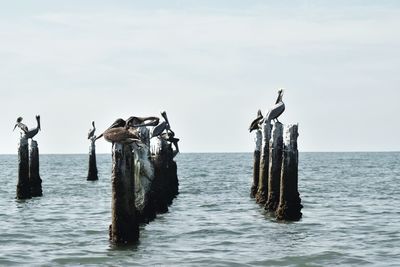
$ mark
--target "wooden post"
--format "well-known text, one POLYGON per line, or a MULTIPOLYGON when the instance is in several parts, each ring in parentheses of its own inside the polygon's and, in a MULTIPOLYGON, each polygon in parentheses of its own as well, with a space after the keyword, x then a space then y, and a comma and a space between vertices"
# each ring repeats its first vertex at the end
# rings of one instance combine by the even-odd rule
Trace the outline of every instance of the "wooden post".
POLYGON ((112 223, 110 227, 110 240, 116 244, 121 244, 132 243, 138 240, 139 236, 139 227, 136 215, 135 199, 134 163, 134 159, 131 145, 115 143, 112 150, 112 223))
POLYGON ((39 151, 37 142, 33 140, 31 140, 30 148, 29 163, 29 180, 31 189, 31 193, 32 197, 35 197, 42 196, 42 181, 39 172, 39 151))
POLYGON ((89 149, 89 164, 87 180, 94 181, 94 180, 98 180, 98 173, 96 159, 95 142, 96 136, 94 136, 89 140, 91 141, 89 149))
POLYGON ((270 122, 268 121, 269 122, 263 124, 263 137, 261 154, 260 165, 259 179, 258 190, 256 196, 256 202, 260 204, 265 204, 267 200, 268 194, 268 182, 269 160, 269 142, 271 135, 271 127, 272 129, 270 122))
POLYGON ((18 199, 26 199, 31 198, 31 190, 29 180, 29 156, 28 139, 23 135, 22 135, 19 142, 18 151, 18 179, 16 197, 18 199))
POLYGON ((262 132, 260 129, 256 130, 255 144, 255 148, 253 158, 253 181, 250 195, 253 199, 255 197, 258 190, 259 179, 260 169, 260 159, 262 143, 262 132))
POLYGON ((147 223, 152 220, 156 217, 156 212, 153 203, 151 199, 151 187, 154 180, 154 168, 152 163, 150 159, 150 150, 148 146, 144 144, 139 145, 134 148, 134 156, 135 194, 135 203, 138 219, 140 223, 147 223))
POLYGON ((269 164, 269 168, 268 195, 268 199, 265 208, 270 211, 275 211, 277 208, 279 203, 280 187, 280 183, 282 163, 283 141, 283 124, 279 122, 276 122, 273 127, 272 133, 272 137, 270 141, 269 164))
POLYGON ((278 220, 286 220, 295 221, 300 220, 302 215, 301 210, 303 206, 301 205, 301 201, 298 190, 298 152, 297 145, 298 129, 298 125, 297 124, 293 125, 290 125, 286 128, 284 144, 282 168, 280 186, 280 199, 279 206, 276 212, 276 216, 278 220))

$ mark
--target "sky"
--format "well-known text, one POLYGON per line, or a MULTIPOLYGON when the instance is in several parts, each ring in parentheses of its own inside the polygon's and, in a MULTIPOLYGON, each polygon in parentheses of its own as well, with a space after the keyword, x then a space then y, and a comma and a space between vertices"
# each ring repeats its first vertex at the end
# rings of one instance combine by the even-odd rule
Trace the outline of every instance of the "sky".
MULTIPOLYGON (((253 152, 255 136, 247 131, 259 108, 265 113, 274 103, 279 88, 284 88, 285 111, 279 119, 285 124, 299 123, 299 151, 399 151, 400 113, 400 1, 345 0, 333 1, 318 0, 312 1, 239 1, 233 0, 173 1, 62 1, 40 0, 10 1, 0 0, 0 154, 16 154, 19 133, 11 131, 18 116, 22 116, 28 127, 35 127, 35 114, 41 114, 42 130, 36 137, 41 153, 87 153, 89 144, 86 138, 93 119, 99 133, 119 117, 159 115, 161 111, 167 111, 172 128, 181 140, 180 146, 181 152, 253 152)), ((112 145, 100 139, 97 144, 97 153, 109 153, 112 145)))

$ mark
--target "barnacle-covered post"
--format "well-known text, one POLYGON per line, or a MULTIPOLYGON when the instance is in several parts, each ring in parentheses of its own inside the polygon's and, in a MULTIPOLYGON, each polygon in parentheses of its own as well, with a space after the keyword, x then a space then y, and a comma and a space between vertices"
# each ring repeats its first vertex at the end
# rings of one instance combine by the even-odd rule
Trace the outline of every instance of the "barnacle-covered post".
POLYGON ((280 188, 280 199, 278 208, 276 212, 276 216, 278 220, 286 220, 295 221, 299 220, 302 216, 301 210, 302 208, 300 196, 298 190, 298 150, 297 146, 298 128, 298 124, 288 125, 285 132, 283 156, 282 169, 281 173, 280 188))
POLYGON ((36 197, 41 196, 43 195, 42 190, 42 180, 39 173, 39 150, 38 146, 37 141, 33 140, 31 140, 29 153, 30 151, 29 160, 29 180, 31 189, 31 193, 32 197, 36 197))
POLYGON ((265 208, 270 211, 275 211, 279 203, 280 187, 280 183, 282 163, 283 138, 283 124, 279 122, 276 122, 273 127, 272 132, 272 136, 270 141, 269 162, 269 169, 268 192, 268 199, 265 208))
POLYGON ((135 201, 135 190, 134 167, 134 158, 132 150, 132 145, 128 144, 114 143, 112 150, 112 219, 112 223, 110 227, 110 240, 116 244, 121 244, 132 243, 138 240, 139 236, 139 226, 136 214, 135 201))
POLYGON ((258 190, 259 181, 260 169, 260 159, 262 143, 262 131, 259 129, 256 130, 255 143, 255 148, 253 156, 253 183, 252 183, 250 196, 254 198, 255 197, 258 190))
POLYGON ((265 204, 267 200, 268 194, 268 183, 269 161, 269 143, 271 135, 271 130, 272 126, 270 123, 270 121, 266 121, 263 125, 263 137, 261 153, 260 166, 259 177, 259 181, 258 188, 256 196, 256 202, 260 204, 265 204))
POLYGON ((18 177, 16 197, 18 199, 26 199, 31 198, 31 190, 29 178, 29 156, 28 139, 25 134, 21 134, 18 147, 18 177))

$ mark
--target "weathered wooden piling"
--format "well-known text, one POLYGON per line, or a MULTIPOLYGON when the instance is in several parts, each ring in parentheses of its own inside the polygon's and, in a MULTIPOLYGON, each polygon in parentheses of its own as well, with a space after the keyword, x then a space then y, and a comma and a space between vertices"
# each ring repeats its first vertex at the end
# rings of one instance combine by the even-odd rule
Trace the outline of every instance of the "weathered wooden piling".
POLYGON ((134 158, 131 145, 126 144, 114 143, 112 150, 112 223, 110 227, 110 240, 116 244, 125 244, 137 241, 139 237, 139 226, 136 214, 135 201, 135 190, 134 167, 134 158))
POLYGON ((280 183, 282 164, 283 142, 283 126, 280 122, 276 122, 273 127, 272 132, 272 136, 270 141, 269 162, 268 188, 268 197, 267 201, 265 205, 266 210, 273 211, 277 209, 279 203, 280 187, 280 183))
POLYGON ((252 183, 250 196, 253 198, 256 196, 258 189, 259 180, 260 168, 260 159, 262 143, 262 131, 259 129, 256 130, 255 144, 255 148, 253 156, 253 183, 252 183))
POLYGON ((31 189, 29 179, 29 152, 28 139, 23 135, 22 135, 19 142, 18 151, 18 177, 16 197, 18 199, 26 199, 31 198, 31 189))
POLYGON ((288 125, 285 132, 283 156, 281 176, 280 183, 280 199, 278 208, 276 211, 276 216, 278 220, 285 220, 296 221, 300 219, 302 215, 301 210, 302 208, 300 196, 298 190, 298 152, 297 145, 298 129, 298 125, 296 124, 294 125, 288 125))
POLYGON ((89 163, 87 179, 89 181, 93 181, 98 180, 98 173, 96 159, 96 155, 95 144, 96 136, 94 136, 89 140, 91 141, 89 149, 89 163))
POLYGON ((258 188, 256 196, 256 202, 260 204, 265 204, 267 200, 268 194, 268 183, 269 161, 269 142, 271 135, 271 130, 272 126, 268 120, 267 122, 263 124, 263 137, 261 153, 260 166, 259 177, 259 181, 258 188))
POLYGON ((30 146, 29 165, 29 179, 31 190, 31 196, 34 197, 42 196, 43 195, 42 190, 42 180, 39 173, 39 150, 37 142, 35 140, 31 140, 30 146))

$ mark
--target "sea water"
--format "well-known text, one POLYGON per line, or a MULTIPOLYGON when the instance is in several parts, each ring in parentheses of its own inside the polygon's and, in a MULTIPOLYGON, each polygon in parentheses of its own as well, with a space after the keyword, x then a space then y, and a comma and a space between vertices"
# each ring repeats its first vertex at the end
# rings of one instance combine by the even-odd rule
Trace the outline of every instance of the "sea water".
POLYGON ((299 174, 299 190, 303 206, 303 217, 299 222, 285 223, 276 221, 249 197, 252 175, 252 153, 234 154, 183 154, 177 156, 180 192, 167 213, 159 215, 154 221, 141 227, 140 240, 136 245, 117 248, 110 244, 108 238, 108 228, 111 221, 111 155, 98 155, 99 181, 86 181, 88 155, 41 155, 40 171, 44 196, 23 201, 15 199, 17 176, 17 157, 13 155, 0 155, 0 266, 74 266, 78 265, 109 266, 315 266, 353 265, 400 266, 400 153, 300 153, 299 174))

